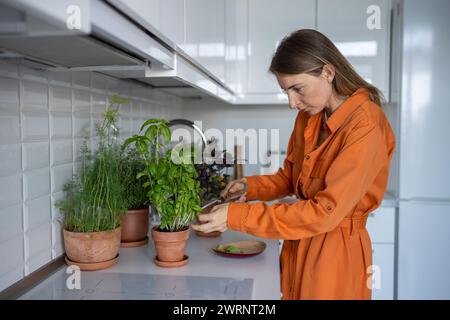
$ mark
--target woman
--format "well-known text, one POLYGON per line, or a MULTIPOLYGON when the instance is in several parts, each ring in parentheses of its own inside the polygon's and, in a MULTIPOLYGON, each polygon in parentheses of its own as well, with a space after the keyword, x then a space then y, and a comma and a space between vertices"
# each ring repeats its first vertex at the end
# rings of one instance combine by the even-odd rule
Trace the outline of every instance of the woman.
POLYGON ((298 110, 293 132, 290 138, 284 168, 273 175, 251 176, 230 182, 223 192, 224 196, 238 192, 245 192, 245 199, 268 201, 295 194, 298 199, 295 203, 283 203, 268 205, 264 202, 248 203, 239 202, 217 206, 208 214, 200 215, 200 221, 209 222, 202 225, 192 225, 193 229, 208 232, 218 230, 224 232, 227 228, 261 237, 285 240, 280 256, 282 299, 371 299, 371 270, 372 258, 371 241, 365 226, 368 214, 380 205, 386 188, 390 164, 395 146, 395 139, 389 123, 380 107, 382 98, 379 90, 361 78, 328 38, 315 30, 298 30, 282 41, 272 59, 270 70, 276 77, 281 88, 287 93, 290 107, 298 110))

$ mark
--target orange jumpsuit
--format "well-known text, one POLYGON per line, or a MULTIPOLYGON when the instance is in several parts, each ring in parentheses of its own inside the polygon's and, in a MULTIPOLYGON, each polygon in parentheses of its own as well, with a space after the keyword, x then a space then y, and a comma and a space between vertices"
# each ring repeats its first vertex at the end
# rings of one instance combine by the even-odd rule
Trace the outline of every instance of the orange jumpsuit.
POLYGON ((285 240, 280 257, 282 299, 371 299, 371 278, 372 252, 371 241, 365 226, 368 215, 380 205, 386 189, 390 164, 395 147, 395 138, 391 127, 382 109, 370 100, 365 89, 358 89, 335 110, 326 123, 328 138, 316 148, 323 112, 310 116, 304 113, 297 114, 294 130, 289 141, 284 167, 274 175, 247 176, 248 186, 247 199, 268 201, 294 194, 299 200, 292 204, 277 204, 269 205, 263 202, 249 203, 231 203, 228 210, 228 225, 230 229, 251 234, 260 237, 285 240))

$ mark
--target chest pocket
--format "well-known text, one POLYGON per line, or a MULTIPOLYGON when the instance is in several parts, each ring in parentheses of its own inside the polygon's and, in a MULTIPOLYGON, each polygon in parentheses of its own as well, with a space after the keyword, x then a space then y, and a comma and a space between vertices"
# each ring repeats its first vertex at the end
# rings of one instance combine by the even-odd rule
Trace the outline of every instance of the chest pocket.
POLYGON ((314 167, 311 172, 310 177, 310 183, 307 192, 309 198, 313 198, 318 192, 326 188, 325 182, 325 178, 329 168, 332 162, 332 158, 322 158, 317 160, 314 167))
POLYGON ((299 175, 301 170, 302 162, 301 150, 295 149, 294 150, 294 151, 287 155, 286 160, 291 163, 291 172, 293 183, 296 181, 299 175))
POLYGON ((324 179, 332 162, 333 159, 329 158, 321 158, 316 161, 316 162, 313 169, 312 170, 310 176, 311 178, 324 179))

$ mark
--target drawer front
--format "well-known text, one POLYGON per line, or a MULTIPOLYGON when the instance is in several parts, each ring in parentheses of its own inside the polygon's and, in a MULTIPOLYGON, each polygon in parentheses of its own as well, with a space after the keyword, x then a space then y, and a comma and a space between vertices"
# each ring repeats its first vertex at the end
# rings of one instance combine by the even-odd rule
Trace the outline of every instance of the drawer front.
POLYGON ((391 244, 395 242, 395 208, 388 208, 379 208, 370 214, 367 223, 367 229, 373 243, 391 243, 391 244))
POLYGON ((373 244, 372 248, 373 254, 372 284, 372 300, 392 300, 394 297, 394 244, 373 244))

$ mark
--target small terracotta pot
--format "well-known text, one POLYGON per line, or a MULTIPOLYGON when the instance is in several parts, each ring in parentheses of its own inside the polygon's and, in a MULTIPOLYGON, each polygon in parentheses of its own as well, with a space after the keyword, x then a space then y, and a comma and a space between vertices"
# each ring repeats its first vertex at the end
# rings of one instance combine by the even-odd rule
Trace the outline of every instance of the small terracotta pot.
POLYGON ((73 262, 88 263, 93 263, 107 261, 116 258, 119 251, 121 235, 121 228, 119 227, 113 230, 97 232, 72 232, 64 229, 63 233, 66 256, 73 262))
MULTIPOLYGON (((213 231, 208 233, 200 231, 195 231, 198 236, 203 237, 217 237, 221 235, 221 232, 219 231, 213 231)), ((200 222, 197 218, 197 223, 200 224, 205 224, 205 222, 200 222)))
POLYGON ((154 243, 157 255, 158 261, 169 262, 174 262, 181 261, 185 259, 185 249, 187 241, 189 237, 189 229, 181 231, 175 232, 166 232, 158 231, 159 226, 152 227, 152 236, 154 243))
POLYGON ((121 235, 121 242, 137 242, 142 240, 146 238, 148 233, 149 227, 149 208, 142 208, 144 209, 132 210, 128 210, 127 214, 122 218, 121 226, 122 230, 121 235))

